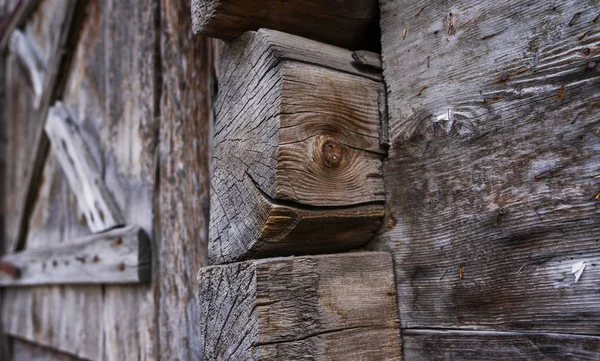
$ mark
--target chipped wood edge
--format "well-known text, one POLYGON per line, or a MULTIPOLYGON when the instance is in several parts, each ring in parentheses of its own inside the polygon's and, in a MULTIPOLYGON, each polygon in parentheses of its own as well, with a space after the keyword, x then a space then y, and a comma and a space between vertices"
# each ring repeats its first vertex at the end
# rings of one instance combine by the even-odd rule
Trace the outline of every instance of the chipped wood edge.
POLYGON ((95 162, 70 112, 62 102, 57 102, 49 111, 45 127, 46 134, 50 140, 51 146, 72 190, 76 197, 79 208, 86 218, 88 226, 93 233, 102 232, 125 224, 124 219, 111 193, 104 182, 98 166, 95 162))
POLYGON ((0 262, 12 265, 20 271, 18 275, 10 275, 4 272, 0 273, 0 286, 18 286, 60 284, 118 284, 141 283, 149 282, 151 277, 149 240, 143 229, 137 226, 131 226, 100 234, 87 237, 53 247, 27 250, 3 257, 0 262))

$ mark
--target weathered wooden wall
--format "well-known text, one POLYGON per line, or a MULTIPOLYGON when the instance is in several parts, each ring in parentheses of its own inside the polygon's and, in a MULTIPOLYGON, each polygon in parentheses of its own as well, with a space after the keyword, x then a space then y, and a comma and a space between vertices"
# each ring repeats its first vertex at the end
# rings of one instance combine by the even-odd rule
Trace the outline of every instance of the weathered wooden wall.
POLYGON ((394 252, 400 319, 405 341, 405 360, 566 359, 598 359, 600 355, 600 309, 598 301, 600 262, 600 114, 600 5, 597 1, 571 0, 552 3, 541 1, 381 1, 382 52, 388 93, 390 152, 384 171, 389 212, 387 226, 370 246, 394 252), (585 260, 588 266, 577 283, 571 272, 572 264, 585 260))

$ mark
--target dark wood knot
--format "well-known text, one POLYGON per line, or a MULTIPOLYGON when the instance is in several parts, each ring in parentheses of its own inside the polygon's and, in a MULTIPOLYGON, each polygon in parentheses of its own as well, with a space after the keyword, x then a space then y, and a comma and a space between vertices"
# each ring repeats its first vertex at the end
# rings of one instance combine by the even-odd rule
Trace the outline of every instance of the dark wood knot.
POLYGON ((324 141, 321 149, 323 154, 324 160, 326 166, 332 168, 337 168, 341 164, 343 156, 343 147, 341 143, 337 140, 332 138, 329 138, 324 141))

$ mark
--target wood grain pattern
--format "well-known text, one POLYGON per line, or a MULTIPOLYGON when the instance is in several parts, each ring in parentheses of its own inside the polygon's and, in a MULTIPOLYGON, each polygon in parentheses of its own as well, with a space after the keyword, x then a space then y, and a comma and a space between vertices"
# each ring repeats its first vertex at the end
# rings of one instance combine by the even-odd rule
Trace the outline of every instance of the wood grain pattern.
POLYGON ((157 259, 161 280, 155 283, 160 296, 158 308, 158 320, 160 329, 159 342, 161 360, 202 360, 202 348, 199 341, 201 332, 194 280, 198 269, 208 264, 207 257, 210 175, 210 156, 212 133, 214 92, 216 80, 215 68, 219 51, 215 41, 192 33, 189 0, 173 1, 161 1, 161 25, 160 33, 162 68, 162 83, 160 103, 161 121, 159 132, 159 185, 157 221, 160 227, 159 253, 157 259))
POLYGON ((554 333, 522 332, 470 331, 444 330, 427 330, 411 329, 402 332, 404 359, 414 361, 439 361, 450 360, 454 361, 471 360, 489 361, 496 360, 598 360, 600 356, 600 338, 596 336, 574 335, 554 333))
POLYGON ((205 353, 205 360, 298 360, 307 357, 317 360, 400 360, 400 349, 391 258, 389 254, 381 252, 372 252, 292 258, 274 258, 202 268, 198 274, 201 323, 203 328, 202 343, 205 353))
POLYGON ((554 5, 543 2, 474 2, 384 1, 382 5, 383 61, 388 90, 390 155, 384 170, 389 211, 387 228, 370 247, 389 250, 394 253, 401 324, 403 328, 450 328, 600 334, 600 310, 598 306, 600 251, 599 232, 600 203, 597 195, 600 190, 599 86, 600 10, 597 1, 565 1, 554 5), (578 283, 571 273, 571 264, 585 260, 589 264, 578 283), (397 35, 407 29, 405 38, 397 35))
POLYGON ((372 72, 365 72, 352 66, 352 53, 339 48, 323 58, 322 66, 316 66, 317 57, 304 56, 317 47, 326 52, 329 47, 320 47, 316 42, 291 36, 276 32, 263 30, 246 33, 224 49, 216 111, 211 199, 211 218, 209 250, 209 261, 219 263, 263 255, 309 253, 346 250, 364 244, 378 227, 383 211, 384 194, 381 170, 385 150, 380 145, 379 101, 381 84, 371 78, 372 72), (272 38, 280 39, 275 44, 289 44, 285 46, 273 46, 272 38), (309 227, 312 233, 306 238, 309 227), (342 69, 334 70, 340 63, 342 69))
POLYGON ((0 272, 0 286, 18 286, 48 284, 90 284, 133 283, 148 282, 150 278, 150 252, 147 235, 139 227, 131 226, 96 235, 71 241, 59 246, 26 250, 4 257, 0 260, 16 267, 20 270, 18 278, 0 272))
POLYGON ((82 361, 80 359, 70 355, 50 349, 46 348, 24 341, 17 339, 13 339, 13 345, 14 361, 82 361))
POLYGON ((325 2, 317 0, 264 0, 260 1, 252 0, 192 0, 192 15, 194 32, 213 37, 230 40, 249 30, 257 30, 261 28, 268 28, 344 47, 355 49, 378 49, 379 41, 377 22, 377 0, 340 0, 325 2))
POLYGON ((124 219, 111 193, 103 182, 102 175, 89 150, 88 146, 82 136, 77 125, 78 121, 74 119, 68 108, 61 102, 56 102, 49 111, 45 126, 45 130, 57 158, 75 196, 81 212, 86 218, 88 226, 93 233, 103 232, 124 225, 124 219))
POLYGON ((33 89, 34 96, 33 107, 37 109, 40 104, 43 88, 44 79, 46 71, 47 64, 44 63, 38 50, 27 36, 26 34, 19 30, 15 30, 10 37, 9 44, 10 51, 16 54, 21 63, 26 69, 30 83, 33 89))

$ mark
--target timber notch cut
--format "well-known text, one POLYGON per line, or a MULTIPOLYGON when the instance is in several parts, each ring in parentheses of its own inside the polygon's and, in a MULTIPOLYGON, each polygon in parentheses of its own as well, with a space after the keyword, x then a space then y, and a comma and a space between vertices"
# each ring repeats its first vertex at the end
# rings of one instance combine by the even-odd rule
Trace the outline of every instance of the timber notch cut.
POLYGON ((378 50, 380 45, 379 40, 378 13, 377 0, 327 1, 317 0, 192 0, 192 19, 194 32, 213 37, 229 40, 236 38, 246 31, 255 30, 266 28, 285 32, 351 49, 363 49, 378 50))
POLYGON ((264 361, 309 359, 320 360, 359 360, 400 361, 400 343, 392 261, 388 252, 362 252, 345 254, 263 259, 203 268, 198 274, 200 309, 200 319, 204 326, 202 341, 205 360, 259 360, 264 361))
POLYGON ((384 210, 385 196, 382 177, 382 160, 386 152, 380 141, 380 99, 384 94, 380 76, 375 67, 362 64, 378 64, 378 55, 363 51, 359 57, 344 49, 276 31, 262 29, 257 32, 247 32, 224 48, 216 110, 211 198, 209 256, 211 263, 224 263, 260 256, 343 251, 361 246, 371 238, 380 225, 384 210))

